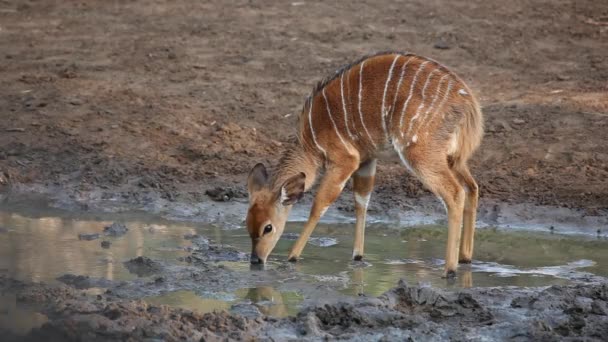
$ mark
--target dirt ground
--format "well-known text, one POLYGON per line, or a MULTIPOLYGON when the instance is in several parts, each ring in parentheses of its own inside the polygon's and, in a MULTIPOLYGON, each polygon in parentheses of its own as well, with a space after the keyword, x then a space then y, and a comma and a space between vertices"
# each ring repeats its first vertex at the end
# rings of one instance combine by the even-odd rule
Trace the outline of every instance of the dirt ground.
MULTIPOLYGON (((608 206, 608 53, 608 2, 595 0, 479 1, 373 1, 324 2, 314 1, 96 1, 72 2, 45 0, 32 1, 0 0, 0 182, 7 188, 20 184, 58 188, 75 194, 99 189, 135 199, 140 191, 157 191, 170 200, 199 200, 207 189, 220 185, 244 190, 245 173, 257 162, 274 163, 284 149, 293 143, 295 119, 312 85, 341 65, 368 52, 389 49, 411 51, 442 61, 465 79, 480 96, 486 119, 485 141, 472 161, 473 171, 479 181, 483 199, 584 208, 591 214, 608 206)), ((396 163, 382 163, 376 190, 379 201, 395 206, 398 198, 424 195, 422 188, 396 163)))
POLYGON ((377 298, 366 297, 308 307, 295 316, 279 319, 256 313, 245 315, 223 312, 203 314, 182 309, 148 304, 143 301, 116 298, 111 291, 94 296, 64 285, 27 284, 0 276, 0 294, 11 294, 19 305, 31 307, 45 314, 48 320, 32 330, 24 337, 0 330, 5 341, 185 341, 317 341, 338 340, 361 341, 432 340, 455 341, 490 340, 538 341, 572 340, 601 341, 608 331, 608 284, 555 286, 545 289, 473 289, 448 292, 427 287, 409 286, 404 282, 377 298))

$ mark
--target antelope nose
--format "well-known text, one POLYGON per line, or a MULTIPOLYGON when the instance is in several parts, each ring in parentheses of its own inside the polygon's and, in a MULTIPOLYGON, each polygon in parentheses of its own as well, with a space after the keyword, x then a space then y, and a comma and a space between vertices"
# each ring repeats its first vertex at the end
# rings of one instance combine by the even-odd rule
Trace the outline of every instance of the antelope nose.
POLYGON ((257 255, 254 251, 253 253, 252 251, 250 259, 251 264, 262 264, 263 262, 257 255))

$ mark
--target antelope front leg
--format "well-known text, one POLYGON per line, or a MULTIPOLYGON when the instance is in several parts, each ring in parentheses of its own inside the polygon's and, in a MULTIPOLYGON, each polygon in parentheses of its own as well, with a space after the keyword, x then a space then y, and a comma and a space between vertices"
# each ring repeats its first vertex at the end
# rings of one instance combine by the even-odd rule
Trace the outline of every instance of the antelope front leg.
POLYGON ((376 159, 372 160, 362 164, 353 176, 353 190, 355 198, 355 210, 356 216, 355 231, 353 251, 353 260, 362 260, 364 253, 364 237, 366 221, 366 215, 368 204, 370 199, 374 184, 376 168, 376 159))
POLYGON ((347 161, 329 168, 320 185, 317 193, 315 197, 309 217, 298 239, 295 243, 288 257, 288 261, 297 261, 309 238, 321 217, 327 209, 337 198, 341 192, 346 182, 358 166, 358 161, 357 160, 347 161))

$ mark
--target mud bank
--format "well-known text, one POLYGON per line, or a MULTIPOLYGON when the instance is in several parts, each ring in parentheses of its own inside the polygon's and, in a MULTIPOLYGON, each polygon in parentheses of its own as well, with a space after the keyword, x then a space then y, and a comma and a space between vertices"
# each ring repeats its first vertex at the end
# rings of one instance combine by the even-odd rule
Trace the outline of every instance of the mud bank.
POLYGON ((17 307, 35 307, 48 320, 40 326, 35 327, 23 338, 9 332, 1 332, 8 340, 49 341, 81 340, 96 341, 127 339, 142 341, 164 340, 168 341, 189 340, 214 341, 228 338, 237 340, 270 339, 324 340, 336 338, 355 341, 386 339, 443 340, 553 340, 567 338, 571 339, 602 340, 608 333, 608 284, 581 284, 570 286, 554 286, 542 289, 507 288, 474 289, 455 291, 445 291, 428 287, 410 286, 404 282, 377 298, 342 299, 338 301, 308 306, 295 316, 277 320, 252 309, 248 315, 226 312, 218 312, 202 314, 182 309, 151 305, 141 301, 118 299, 110 294, 93 295, 64 285, 55 286, 39 283, 24 283, 0 276, 0 288, 3 294, 9 293, 14 296, 17 307))
MULTIPOLYGON (((236 197, 218 201, 206 196, 195 199, 189 197, 186 193, 171 200, 162 197, 162 193, 156 191, 122 192, 118 189, 100 189, 89 191, 77 191, 71 188, 58 188, 40 185, 33 186, 21 184, 0 192, 0 202, 6 210, 16 209, 20 211, 27 210, 27 204, 38 203, 38 207, 48 207, 75 212, 106 213, 115 213, 140 211, 167 219, 220 225, 224 228, 236 228, 243 227, 247 206, 247 199, 244 193, 236 197)), ((492 227, 552 232, 563 234, 580 234, 596 236, 608 236, 608 210, 598 209, 591 212, 582 208, 570 208, 529 203, 512 203, 489 199, 481 199, 478 211, 478 227, 492 227)), ((392 201, 394 194, 376 193, 370 204, 367 223, 386 223, 396 227, 416 225, 443 224, 446 220, 444 208, 435 197, 424 195, 418 198, 400 197, 398 201, 392 201)), ((321 223, 354 222, 354 202, 349 191, 345 191, 323 216, 321 223)), ((306 194, 303 200, 295 205, 290 215, 290 222, 304 222, 308 216, 314 191, 306 194)), ((233 192, 236 187, 226 186, 224 191, 233 192)))

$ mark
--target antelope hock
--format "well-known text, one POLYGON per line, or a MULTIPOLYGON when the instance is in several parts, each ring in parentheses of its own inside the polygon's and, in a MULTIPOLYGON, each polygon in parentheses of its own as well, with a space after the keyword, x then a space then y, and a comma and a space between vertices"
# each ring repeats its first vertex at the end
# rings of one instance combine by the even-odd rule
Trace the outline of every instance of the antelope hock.
POLYGON ((332 76, 318 83, 306 101, 298 122, 298 146, 285 152, 274 171, 268 172, 263 164, 255 164, 248 177, 249 206, 246 223, 252 242, 251 263, 264 263, 282 234, 291 208, 314 183, 319 171, 323 169, 323 176, 308 219, 289 255, 289 261, 296 261, 322 215, 340 194, 349 178, 353 178, 356 218, 353 257, 357 261, 363 257, 366 212, 374 182, 377 159, 388 151, 397 155, 410 173, 414 175, 444 203, 448 218, 448 237, 446 251, 445 276, 454 277, 458 262, 469 263, 472 259, 478 192, 478 186, 468 170, 467 162, 480 143, 483 135, 483 118, 478 102, 469 87, 455 74, 435 61, 409 53, 385 52, 362 58, 340 69, 332 76))

